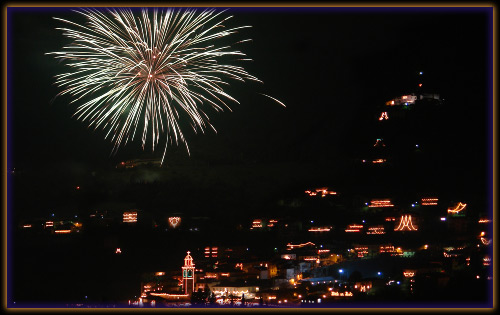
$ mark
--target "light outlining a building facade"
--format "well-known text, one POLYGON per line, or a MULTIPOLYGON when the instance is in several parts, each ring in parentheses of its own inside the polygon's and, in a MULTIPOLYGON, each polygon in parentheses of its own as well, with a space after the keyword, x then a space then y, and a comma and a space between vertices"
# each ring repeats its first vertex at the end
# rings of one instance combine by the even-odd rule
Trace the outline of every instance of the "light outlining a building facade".
POLYGON ((195 286, 195 266, 193 262, 193 259, 190 254, 190 251, 187 251, 187 255, 184 259, 184 265, 182 268, 182 282, 184 294, 190 294, 194 292, 195 286))
POLYGON ((311 242, 306 242, 308 243, 296 244, 296 245, 289 243, 287 245, 288 248, 286 249, 290 250, 296 248, 301 248, 307 246, 315 246, 315 244, 311 242))
POLYGON ((204 251, 205 257, 206 258, 218 258, 218 247, 212 247, 208 246, 206 247, 205 248, 205 253, 204 251))
POLYGON ((311 190, 307 190, 304 192, 310 196, 322 195, 320 196, 324 197, 328 195, 334 195, 338 194, 334 191, 329 190, 329 188, 327 187, 321 187, 323 188, 318 188, 313 191, 311 190))
POLYGON ((421 198, 421 205, 426 206, 434 206, 438 204, 438 198, 421 198))
POLYGON ((363 225, 355 224, 349 224, 345 230, 345 232, 350 233, 354 233, 361 232, 362 228, 363 230, 363 225))
POLYGON ((175 228, 180 224, 181 220, 181 218, 179 217, 169 217, 168 220, 170 227, 175 228))
POLYGON ((388 120, 389 118, 388 113, 386 112, 382 112, 380 117, 377 119, 380 121, 384 120, 388 120))
POLYGON ((404 277, 409 278, 410 278, 414 277, 416 273, 415 270, 407 270, 403 271, 403 273, 404 277))
POLYGON ((332 227, 312 227, 307 231, 312 232, 328 232, 330 231, 332 227))
POLYGON ((393 205, 390 199, 373 199, 368 206, 368 207, 372 208, 385 207, 394 207, 394 203, 393 205))
POLYGON ((456 214, 464 210, 467 204, 459 202, 455 207, 452 207, 448 208, 448 213, 456 214))
POLYGON ((406 231, 404 230, 411 231, 416 231, 418 230, 413 224, 411 215, 402 215, 400 221, 399 225, 393 230, 398 231, 406 231))
POLYGON ((126 223, 133 223, 137 222, 137 212, 133 211, 128 211, 123 213, 123 222, 126 223))
POLYGON ((375 235, 380 235, 385 234, 385 230, 384 226, 380 226, 382 225, 378 226, 369 227, 367 232, 365 233, 367 234, 375 235))

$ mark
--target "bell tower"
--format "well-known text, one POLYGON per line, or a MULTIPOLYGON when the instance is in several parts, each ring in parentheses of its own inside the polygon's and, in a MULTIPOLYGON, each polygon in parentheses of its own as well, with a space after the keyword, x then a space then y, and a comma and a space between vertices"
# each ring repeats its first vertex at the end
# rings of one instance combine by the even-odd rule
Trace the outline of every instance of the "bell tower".
POLYGON ((190 255, 190 250, 189 252, 188 250, 187 255, 184 259, 184 266, 182 267, 183 283, 183 288, 184 294, 188 294, 190 295, 194 291, 195 285, 194 287, 195 281, 195 266, 193 263, 193 259, 190 255))

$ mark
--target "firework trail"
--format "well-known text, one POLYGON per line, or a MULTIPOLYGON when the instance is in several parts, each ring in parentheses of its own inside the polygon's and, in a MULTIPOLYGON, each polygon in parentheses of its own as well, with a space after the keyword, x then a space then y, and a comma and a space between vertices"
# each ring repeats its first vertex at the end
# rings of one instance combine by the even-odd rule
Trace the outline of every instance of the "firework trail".
MULTIPOLYGON (((101 127, 114 144, 112 153, 135 137, 136 132, 142 128, 142 148, 144 149, 149 134, 151 138, 153 151, 160 141, 160 135, 166 135, 165 148, 162 159, 162 164, 168 143, 184 143, 189 154, 189 148, 179 124, 180 117, 186 117, 195 133, 199 130, 203 132, 208 127, 216 131, 200 106, 206 104, 218 111, 231 108, 226 104, 227 100, 239 102, 222 89, 228 85, 227 79, 243 81, 248 80, 262 82, 241 67, 229 64, 233 59, 246 60, 244 53, 234 50, 229 45, 215 46, 216 40, 230 35, 247 26, 225 29, 222 23, 232 17, 221 18, 221 13, 212 9, 203 11, 166 9, 149 11, 144 8, 137 17, 130 9, 110 9, 107 15, 95 9, 82 9, 75 12, 84 16, 88 22, 83 25, 57 18, 53 18, 69 24, 69 28, 58 28, 72 43, 62 48, 62 51, 48 53, 61 60, 71 68, 69 72, 56 75, 56 84, 65 89, 57 95, 68 94, 72 96, 71 104, 80 101, 84 103, 77 107, 74 115, 80 120, 87 122, 96 129, 101 127)), ((283 106, 281 102, 270 96, 262 94, 283 106)))

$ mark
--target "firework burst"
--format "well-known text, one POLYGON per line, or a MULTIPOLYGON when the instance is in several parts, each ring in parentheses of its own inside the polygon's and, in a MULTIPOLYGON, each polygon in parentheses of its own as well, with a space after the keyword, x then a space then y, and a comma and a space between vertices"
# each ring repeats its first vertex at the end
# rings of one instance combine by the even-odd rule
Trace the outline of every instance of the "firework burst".
MULTIPOLYGON (((222 89, 228 86, 228 79, 243 81, 248 80, 262 82, 241 67, 230 64, 235 60, 248 60, 244 53, 232 49, 230 45, 215 46, 221 39, 249 26, 243 26, 227 29, 222 24, 231 17, 222 18, 221 13, 214 10, 203 11, 166 9, 149 11, 144 8, 137 17, 130 9, 107 10, 108 14, 94 9, 83 9, 76 12, 84 16, 87 21, 84 25, 61 19, 56 19, 68 24, 68 28, 58 28, 73 42, 58 52, 50 53, 70 67, 69 71, 56 76, 56 84, 65 89, 57 95, 69 94, 72 98, 71 103, 79 102, 74 115, 96 129, 101 127, 114 144, 113 152, 134 138, 137 131, 142 129, 142 149, 150 137, 153 151, 159 144, 160 136, 165 137, 165 149, 162 160, 163 161, 168 143, 184 143, 189 154, 189 148, 179 123, 181 117, 186 117, 195 133, 209 127, 215 130, 201 106, 207 105, 219 111, 229 107, 227 101, 239 102, 222 89)), ((263 94, 282 105, 280 101, 263 94)))

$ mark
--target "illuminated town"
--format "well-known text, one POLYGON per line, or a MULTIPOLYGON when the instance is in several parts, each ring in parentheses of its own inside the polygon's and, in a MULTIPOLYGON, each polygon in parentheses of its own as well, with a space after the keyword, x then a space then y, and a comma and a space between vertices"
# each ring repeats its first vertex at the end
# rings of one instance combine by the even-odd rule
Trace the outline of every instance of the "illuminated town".
MULTIPOLYGON (((110 155, 114 148, 105 134, 71 120, 66 98, 53 101, 62 115, 34 112, 41 94, 47 101, 54 97, 49 85, 36 88, 39 94, 16 90, 15 101, 28 103, 13 110, 14 138, 7 173, 9 188, 9 308, 131 308, 135 310, 170 308, 246 308, 250 309, 388 307, 478 307, 487 308, 492 306, 494 226, 491 175, 490 131, 485 127, 487 98, 483 57, 483 39, 471 30, 482 30, 484 16, 462 19, 449 15, 421 20, 417 15, 393 17, 391 12, 359 22, 347 14, 323 21, 316 13, 304 14, 304 21, 297 22, 297 13, 287 11, 275 18, 272 10, 258 18, 244 10, 233 15, 252 25, 255 65, 267 86, 277 86, 275 95, 287 105, 273 107, 242 88, 230 86, 243 95, 231 113, 208 113, 218 129, 185 135, 190 148, 168 144, 164 152, 150 152, 148 146, 123 148, 110 155), (447 29, 459 20, 470 33, 447 37, 447 29), (463 65, 462 40, 479 50, 463 65), (346 32, 343 36, 331 31, 345 26, 346 32)), ((48 38, 57 24, 50 12, 30 14, 20 10, 10 14, 17 36, 12 44, 28 54, 37 37, 48 38), (26 24, 30 21, 51 25, 32 34, 26 24)), ((56 37, 47 43, 47 52, 63 42, 56 37)), ((26 85, 15 72, 14 86, 26 85)), ((48 68, 60 67, 53 59, 48 68)), ((27 64, 36 64, 37 54, 27 64)))
MULTIPOLYGON (((179 212, 155 217, 138 209, 128 209, 118 212, 94 211, 84 216, 76 215, 72 218, 60 218, 54 214, 42 220, 24 220, 18 228, 31 237, 67 238, 63 242, 76 242, 87 233, 107 234, 108 229, 120 236, 102 247, 109 259, 127 266, 127 255, 137 255, 138 246, 121 239, 136 239, 138 244, 151 243, 160 252, 167 252, 161 260, 166 264, 150 262, 137 279, 136 293, 125 301, 115 301, 130 307, 182 307, 197 306, 230 307, 295 307, 376 301, 394 301, 427 299, 433 293, 448 291, 441 296, 454 301, 454 295, 464 298, 462 290, 473 291, 484 290, 492 280, 491 259, 491 221, 486 212, 471 208, 467 200, 454 196, 447 198, 431 192, 413 194, 409 201, 385 194, 358 197, 347 201, 340 187, 305 187, 294 196, 304 209, 316 205, 322 212, 309 213, 294 217, 290 215, 248 217, 223 232, 210 217, 192 217, 179 212), (158 245, 161 239, 186 244, 184 248, 158 245), (345 216, 339 206, 346 203, 354 205, 345 216), (457 276, 467 279, 467 287, 456 286, 457 276), (233 238, 245 239, 245 244, 238 244, 233 238), (209 238, 210 234, 219 234, 223 237, 209 238), (326 216, 323 211, 338 211, 326 216), (188 246, 182 238, 192 239, 188 246)), ((382 125, 400 110, 407 110, 407 106, 421 106, 426 97, 419 95, 408 95, 386 103, 394 113, 389 116, 387 111, 382 112, 382 125)), ((115 167, 125 173, 131 169, 157 169, 159 164, 137 160, 119 164, 115 167)), ((387 173, 389 165, 372 165, 380 172, 387 173)), ((380 161, 391 161, 382 151, 377 151, 380 161)), ((380 138, 376 140, 375 150, 386 147, 380 138)), ((433 93, 434 106, 440 106, 441 100, 433 93)), ((87 303, 75 303, 81 307, 87 303)))

